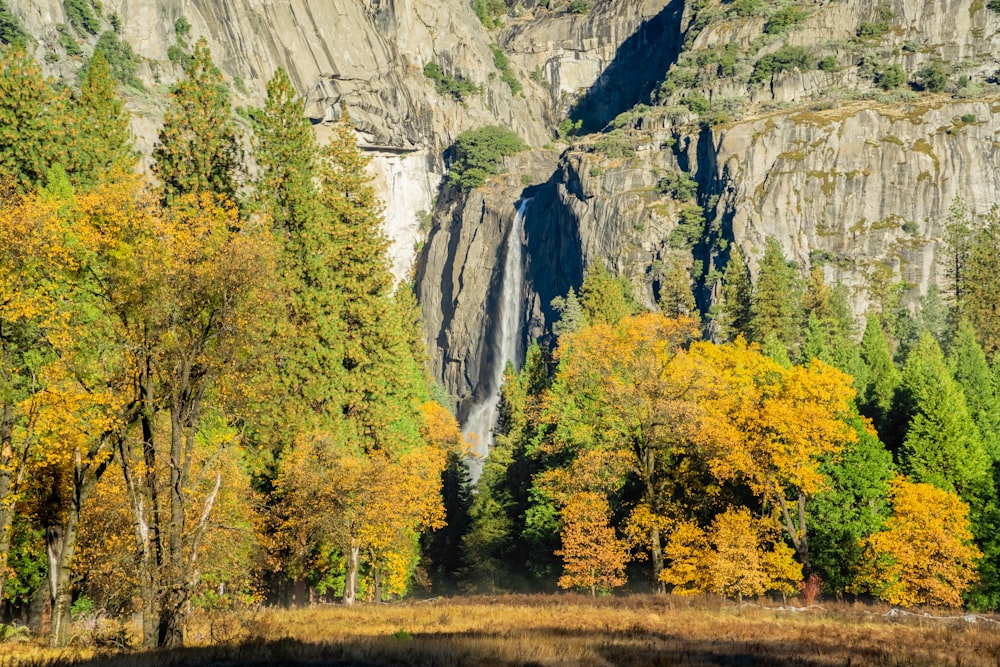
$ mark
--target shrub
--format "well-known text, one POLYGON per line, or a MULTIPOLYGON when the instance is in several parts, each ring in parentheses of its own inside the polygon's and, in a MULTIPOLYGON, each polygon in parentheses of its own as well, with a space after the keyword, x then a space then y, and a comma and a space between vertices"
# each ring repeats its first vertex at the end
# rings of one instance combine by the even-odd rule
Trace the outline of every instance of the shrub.
POLYGON ((513 94, 519 94, 523 89, 522 85, 512 70, 509 59, 500 47, 492 47, 495 65, 500 72, 502 80, 508 84, 513 94))
POLYGON ((894 14, 889 3, 884 3, 880 6, 878 19, 875 21, 865 21, 860 24, 856 33, 859 38, 866 39, 875 39, 880 37, 886 33, 890 28, 894 14))
POLYGON ((838 61, 836 57, 832 55, 828 55, 819 60, 817 67, 819 70, 826 71, 835 71, 838 67, 838 61))
POLYGON ((463 190, 471 189, 483 185, 488 177, 502 172, 501 158, 527 149, 527 145, 517 134, 506 128, 498 126, 489 126, 464 132, 456 140, 454 147, 456 157, 448 177, 451 184, 463 190))
POLYGON ((760 15, 763 12, 764 6, 763 0, 734 0, 729 6, 726 13, 730 16, 747 17, 760 15))
POLYGON ((710 101, 704 96, 700 94, 694 94, 681 100, 681 103, 689 108, 694 113, 701 115, 707 113, 711 107, 710 101))
POLYGON ((875 82, 878 86, 887 91, 901 86, 907 79, 906 73, 901 66, 896 63, 879 71, 876 75, 875 82))
POLYGON ((473 83, 461 77, 455 77, 444 72, 440 66, 432 61, 425 66, 423 71, 426 76, 434 81, 437 92, 442 95, 448 95, 461 102, 469 95, 479 92, 479 88, 473 83))
POLYGON ((795 69, 804 70, 812 69, 815 65, 815 57, 809 49, 802 47, 785 45, 777 52, 763 56, 756 64, 750 80, 753 84, 770 80, 773 75, 781 72, 795 69))
POLYGON ((571 118, 565 118, 556 129, 558 138, 565 140, 578 133, 582 126, 582 119, 579 119, 574 122, 571 118))
POLYGON ((91 35, 97 35, 100 30, 100 4, 90 0, 64 0, 64 7, 67 19, 71 25, 78 34, 87 33, 91 35))
POLYGON ((7 5, 6 0, 0 0, 0 42, 9 45, 13 44, 24 46, 28 40, 28 34, 24 29, 19 18, 11 11, 7 5))
POLYGON ((499 23, 499 18, 506 13, 507 9, 505 2, 502 0, 472 0, 472 8, 483 25, 488 28, 495 28, 499 23))
POLYGON ((57 27, 58 38, 59 42, 69 56, 80 56, 83 52, 79 42, 66 24, 59 24, 57 27))
POLYGON ((807 13, 796 5, 787 5, 776 12, 768 21, 765 25, 764 30, 764 34, 781 34, 794 25, 806 19, 807 13))
POLYGON ((916 72, 915 77, 922 89, 934 92, 940 92, 944 90, 948 82, 948 71, 944 63, 939 60, 933 61, 916 72))
POLYGON ((95 47, 95 51, 101 51, 107 61, 112 74, 120 83, 142 90, 143 85, 136 75, 138 60, 134 52, 128 42, 120 39, 112 29, 102 33, 95 47))
POLYGON ((623 132, 619 130, 615 130, 600 137, 593 145, 593 151, 602 154, 611 159, 617 159, 633 157, 636 153, 633 144, 623 132))
POLYGON ((668 238, 668 243, 672 248, 680 250, 689 250, 697 243, 704 233, 706 219, 700 206, 692 205, 681 209, 677 226, 671 232, 668 238))
POLYGON ((661 195, 665 195, 679 201, 686 201, 694 199, 697 192, 698 184, 690 175, 684 172, 669 172, 657 183, 657 190, 661 195))
POLYGON ((578 14, 584 14, 590 11, 593 5, 593 0, 571 0, 569 4, 569 11, 578 14))

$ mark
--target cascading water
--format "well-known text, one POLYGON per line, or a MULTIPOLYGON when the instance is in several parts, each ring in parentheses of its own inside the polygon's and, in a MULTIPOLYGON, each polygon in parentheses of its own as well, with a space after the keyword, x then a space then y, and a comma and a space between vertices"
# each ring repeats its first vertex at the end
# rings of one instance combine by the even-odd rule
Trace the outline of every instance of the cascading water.
POLYGON ((481 400, 471 407, 463 431, 467 440, 474 443, 474 456, 469 463, 470 473, 473 481, 478 480, 484 459, 493 441, 493 432, 498 414, 500 388, 506 363, 510 361, 517 369, 520 365, 519 350, 522 314, 521 309, 523 278, 523 228, 524 218, 530 199, 521 199, 518 204, 516 215, 507 238, 499 304, 499 327, 494 329, 493 349, 497 350, 491 376, 487 378, 486 390, 481 400))

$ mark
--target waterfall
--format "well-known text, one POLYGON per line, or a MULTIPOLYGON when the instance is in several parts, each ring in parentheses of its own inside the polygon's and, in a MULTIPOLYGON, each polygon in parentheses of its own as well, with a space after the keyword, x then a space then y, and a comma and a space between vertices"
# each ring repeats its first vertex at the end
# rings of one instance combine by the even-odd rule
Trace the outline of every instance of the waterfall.
POLYGON ((475 443, 474 456, 469 463, 470 473, 473 481, 478 480, 484 459, 493 441, 493 432, 498 414, 499 393, 507 361, 512 362, 516 370, 520 365, 519 346, 522 321, 523 251, 522 237, 524 217, 530 199, 523 199, 518 202, 515 218, 507 237, 498 316, 499 327, 494 327, 492 349, 498 351, 493 358, 492 375, 486 379, 485 391, 481 400, 473 405, 467 417, 463 432, 467 439, 475 443))

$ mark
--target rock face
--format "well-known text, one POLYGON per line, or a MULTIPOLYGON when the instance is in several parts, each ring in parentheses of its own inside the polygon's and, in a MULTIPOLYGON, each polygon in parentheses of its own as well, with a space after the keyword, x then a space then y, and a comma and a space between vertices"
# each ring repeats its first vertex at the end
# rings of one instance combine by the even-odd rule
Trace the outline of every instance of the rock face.
MULTIPOLYGON (((775 25, 778 4, 763 0, 760 10, 743 17, 721 0, 596 0, 586 14, 572 13, 565 2, 523 1, 495 30, 484 29, 466 0, 103 0, 104 16, 118 15, 121 33, 142 59, 140 74, 149 91, 162 92, 180 73, 167 54, 178 41, 174 23, 183 16, 192 26, 188 42, 204 36, 242 104, 261 104, 265 81, 281 65, 307 98, 319 131, 346 107, 372 160, 372 172, 383 195, 396 275, 407 275, 419 248, 415 276, 437 377, 457 399, 460 415, 486 392, 483 381, 499 362, 492 349, 503 249, 520 198, 532 198, 525 221, 525 271, 521 343, 545 335, 552 322, 551 299, 580 284, 585 267, 597 258, 634 281, 640 300, 655 308, 664 261, 681 256, 699 275, 696 294, 703 310, 711 305, 730 242, 742 246, 754 271, 767 237, 775 236, 802 269, 821 259, 827 279, 849 285, 857 314, 868 309, 870 277, 878 273, 909 284, 912 301, 938 278, 938 243, 949 206, 959 196, 976 216, 986 214, 1000 196, 1000 87, 1000 16, 979 0, 822 0, 794 5, 804 11, 787 25, 775 25), (507 160, 508 173, 467 194, 442 186, 448 146, 465 129, 500 124, 514 130, 536 149, 507 160), (884 83, 891 65, 917 88, 928 83, 920 69, 940 61, 948 80, 944 93, 917 92, 884 83), (429 62, 480 87, 462 100, 440 93, 422 70, 429 62), (705 214, 705 235, 694 247, 676 243, 677 222, 694 207, 705 214), (567 114, 586 131, 605 130, 551 150, 541 149, 567 114), (697 182, 697 195, 681 202, 662 183, 666 174, 684 172, 697 182), (761 75, 760 62, 789 52, 798 47, 803 61, 761 75), (504 51, 523 92, 515 94, 497 66, 495 47, 504 51)), ((52 74, 71 79, 79 65, 59 44, 58 25, 67 22, 62 0, 7 0, 37 42, 37 56, 52 74)), ((138 146, 149 152, 162 116, 162 97, 142 92, 130 98, 138 146)))

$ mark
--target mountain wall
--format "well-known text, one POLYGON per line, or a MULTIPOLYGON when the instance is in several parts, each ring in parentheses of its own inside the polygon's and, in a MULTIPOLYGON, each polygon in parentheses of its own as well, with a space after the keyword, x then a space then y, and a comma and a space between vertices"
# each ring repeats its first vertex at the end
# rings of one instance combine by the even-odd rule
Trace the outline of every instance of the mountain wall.
MULTIPOLYGON (((393 241, 393 266, 399 278, 414 270, 436 376, 456 398, 460 414, 487 391, 482 384, 496 364, 494 315, 503 265, 503 248, 519 199, 531 198, 525 222, 525 272, 521 342, 546 335, 552 322, 551 299, 580 284, 585 267, 599 257, 614 271, 632 277, 641 301, 655 308, 665 262, 680 259, 688 266, 701 309, 716 303, 730 244, 740 245, 755 271, 767 237, 775 236, 802 270, 820 263, 828 280, 849 286, 856 314, 869 308, 873 277, 905 282, 912 303, 938 279, 940 238, 949 207, 958 196, 975 217, 988 213, 1000 192, 1000 86, 1000 15, 978 0, 816 0, 799 4, 765 0, 596 0, 586 3, 524 1, 486 29, 466 0, 229 0, 103 0, 104 26, 116 14, 120 35, 137 52, 144 89, 129 92, 137 145, 148 154, 161 121, 165 95, 181 72, 169 54, 180 42, 205 36, 240 105, 259 105, 267 80, 279 65, 290 72, 319 131, 346 108, 372 161, 372 171, 386 204, 386 229, 393 241), (507 159, 507 173, 468 193, 444 184, 452 142, 463 130, 498 124, 515 130, 534 150, 507 159), (477 89, 461 97, 441 91, 423 71, 428 62, 477 89), (679 223, 694 207, 706 221, 696 237, 678 241, 679 223), (663 184, 668 175, 683 174, 697 186, 683 197, 663 184), (181 17, 191 25, 190 38, 176 34, 181 17), (509 61, 509 75, 502 70, 498 51, 509 61)), ((60 44, 59 25, 68 23, 64 0, 7 0, 35 40, 36 55, 51 74, 72 81, 81 62, 60 44)), ((90 49, 97 35, 80 38, 90 49)))

